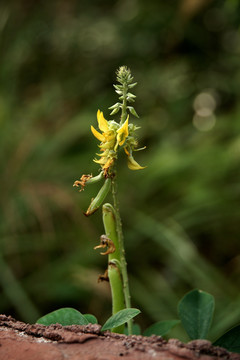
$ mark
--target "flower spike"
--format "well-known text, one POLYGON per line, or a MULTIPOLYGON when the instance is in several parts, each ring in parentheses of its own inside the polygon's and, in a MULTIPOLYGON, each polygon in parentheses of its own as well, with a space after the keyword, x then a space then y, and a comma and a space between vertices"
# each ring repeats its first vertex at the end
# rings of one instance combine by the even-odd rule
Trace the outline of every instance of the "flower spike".
POLYGON ((132 152, 140 150, 141 149, 137 149, 138 143, 135 133, 139 127, 129 122, 129 114, 138 117, 134 107, 125 105, 129 102, 133 102, 136 96, 128 91, 137 84, 132 82, 133 78, 130 71, 126 66, 121 66, 117 72, 117 80, 120 84, 114 85, 116 93, 121 96, 119 98, 122 102, 118 102, 109 108, 112 110, 111 116, 112 115, 116 114, 121 108, 122 112, 119 124, 113 120, 106 120, 102 111, 100 110, 97 111, 97 119, 98 127, 100 131, 96 130, 94 126, 91 126, 91 130, 95 138, 97 138, 100 142, 99 146, 100 152, 95 154, 101 158, 97 159, 92 160, 99 164, 105 177, 111 176, 113 167, 118 156, 118 148, 123 147, 128 157, 128 167, 132 170, 138 170, 146 168, 139 165, 132 156, 132 152))

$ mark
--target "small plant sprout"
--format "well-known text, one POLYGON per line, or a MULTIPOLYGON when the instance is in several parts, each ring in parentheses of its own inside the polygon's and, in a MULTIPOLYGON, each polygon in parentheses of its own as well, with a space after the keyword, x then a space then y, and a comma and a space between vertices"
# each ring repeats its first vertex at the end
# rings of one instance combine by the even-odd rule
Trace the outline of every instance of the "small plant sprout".
MULTIPOLYGON (((97 157, 93 161, 100 165, 100 171, 98 175, 94 177, 91 175, 82 175, 80 180, 75 181, 73 186, 80 187, 80 191, 84 190, 85 186, 98 181, 104 182, 95 198, 93 198, 85 214, 87 216, 93 214, 103 203, 107 195, 111 190, 113 201, 113 205, 107 203, 102 206, 102 212, 105 234, 100 237, 100 244, 95 249, 102 248, 106 250, 100 255, 108 255, 108 268, 104 275, 99 277, 99 280, 109 280, 112 297, 112 311, 113 315, 124 309, 128 309, 128 314, 131 314, 131 306, 129 286, 124 246, 122 225, 119 208, 119 203, 117 195, 117 175, 116 166, 118 158, 118 153, 123 149, 127 157, 127 165, 130 170, 138 170, 145 169, 134 159, 133 152, 145 149, 145 147, 139 149, 136 133, 139 128, 130 121, 130 115, 138 118, 138 114, 132 105, 136 97, 130 90, 138 83, 133 83, 133 78, 130 71, 126 66, 122 66, 117 71, 117 80, 118 84, 114 85, 115 90, 119 97, 119 101, 109 108, 111 111, 110 116, 114 116, 120 114, 119 121, 113 120, 106 120, 102 111, 98 110, 97 113, 98 130, 91 126, 92 133, 100 142, 97 157)), ((117 327, 113 327, 112 331, 123 333, 125 327, 121 324, 117 327)), ((130 315, 128 322, 128 334, 132 334, 132 320, 130 315)))

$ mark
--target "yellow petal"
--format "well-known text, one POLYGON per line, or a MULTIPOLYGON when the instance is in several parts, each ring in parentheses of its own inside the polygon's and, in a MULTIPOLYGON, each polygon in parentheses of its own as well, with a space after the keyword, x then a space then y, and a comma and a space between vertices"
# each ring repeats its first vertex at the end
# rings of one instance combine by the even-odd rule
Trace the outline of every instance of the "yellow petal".
POLYGON ((91 125, 91 130, 93 134, 96 138, 102 142, 103 142, 105 141, 105 137, 100 133, 92 126, 91 125))
POLYGON ((135 160, 132 156, 128 156, 128 168, 132 170, 138 170, 146 168, 141 166, 135 161, 135 160))
POLYGON ((104 112, 102 112, 99 110, 98 109, 97 115, 98 125, 100 130, 104 132, 107 132, 109 129, 107 120, 104 118, 103 113, 104 112))
POLYGON ((129 115, 126 120, 122 126, 117 131, 117 142, 121 147, 124 144, 125 140, 129 133, 128 132, 128 123, 129 115))
POLYGON ((95 159, 93 159, 94 162, 99 164, 104 165, 106 162, 107 161, 106 158, 100 158, 99 160, 95 159))

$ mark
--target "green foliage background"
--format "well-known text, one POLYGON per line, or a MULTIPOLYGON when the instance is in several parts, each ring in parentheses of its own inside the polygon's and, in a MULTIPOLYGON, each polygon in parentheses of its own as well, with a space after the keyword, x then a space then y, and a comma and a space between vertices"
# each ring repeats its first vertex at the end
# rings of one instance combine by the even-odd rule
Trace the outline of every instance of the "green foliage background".
MULTIPOLYGON (((175 1, 136 0, 102 1, 31 1, 24 0, 1 3, 0 8, 0 225, 0 312, 12 315, 21 320, 31 323, 44 314, 62 306, 75 307, 83 313, 93 313, 103 323, 111 312, 111 302, 108 284, 97 284, 97 276, 105 271, 106 259, 93 250, 103 232, 100 211, 90 218, 85 218, 83 214, 99 187, 93 185, 80 194, 71 185, 84 173, 98 173, 97 165, 92 162, 98 144, 90 132, 90 124, 96 126, 96 111, 100 108, 108 119, 108 107, 118 100, 111 85, 115 82, 115 70, 121 65, 129 66, 137 82, 135 107, 140 116, 136 123, 141 126, 139 141, 141 146, 147 145, 147 150, 136 154, 136 160, 148 168, 134 173, 127 169, 125 158, 120 159, 119 174, 119 189, 133 305, 142 311, 139 321, 143 329, 155 321, 177 318, 177 301, 188 291, 196 287, 211 293, 216 297, 216 311, 214 324, 210 337, 214 339, 230 327, 240 322, 240 246, 239 242, 240 196, 240 37, 239 28, 240 12, 238 1, 230 0, 193 2, 189 0, 175 1), (196 96, 208 93, 199 106, 211 113, 198 113, 196 96)), ((186 338, 179 327, 174 335, 186 338)))

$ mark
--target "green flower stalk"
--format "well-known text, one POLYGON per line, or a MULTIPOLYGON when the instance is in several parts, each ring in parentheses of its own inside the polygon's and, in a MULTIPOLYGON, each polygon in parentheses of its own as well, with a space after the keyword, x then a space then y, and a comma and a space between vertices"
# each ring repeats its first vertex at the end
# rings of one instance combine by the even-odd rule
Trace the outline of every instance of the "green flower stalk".
MULTIPOLYGON (((97 119, 99 131, 92 126, 90 127, 93 134, 100 142, 99 147, 100 151, 96 154, 99 158, 92 160, 100 165, 100 174, 94 177, 91 175, 83 175, 79 180, 75 181, 74 186, 80 187, 80 191, 84 190, 85 186, 104 179, 104 183, 96 196, 92 201, 85 215, 88 216, 94 213, 100 207, 111 188, 114 206, 107 204, 103 205, 103 221, 106 235, 102 235, 100 241, 100 245, 94 248, 103 248, 107 247, 109 249, 103 255, 108 255, 108 268, 106 276, 108 277, 111 289, 113 305, 113 314, 122 309, 131 307, 129 286, 123 238, 122 225, 119 208, 119 203, 117 193, 117 184, 116 165, 119 152, 122 148, 127 156, 127 165, 130 170, 140 170, 145 168, 138 163, 134 158, 133 153, 145 148, 138 148, 138 141, 136 135, 136 131, 140 128, 129 121, 131 115, 139 117, 133 106, 136 97, 130 90, 138 84, 133 82, 133 78, 130 71, 127 67, 123 66, 116 71, 118 84, 114 85, 115 90, 119 97, 119 101, 109 108, 111 112, 110 116, 115 116, 120 110, 120 118, 119 122, 112 120, 106 120, 102 111, 97 110, 97 119)), ((128 321, 128 333, 132 334, 132 321, 128 321)), ((123 332, 123 327, 112 330, 114 331, 123 332)))

